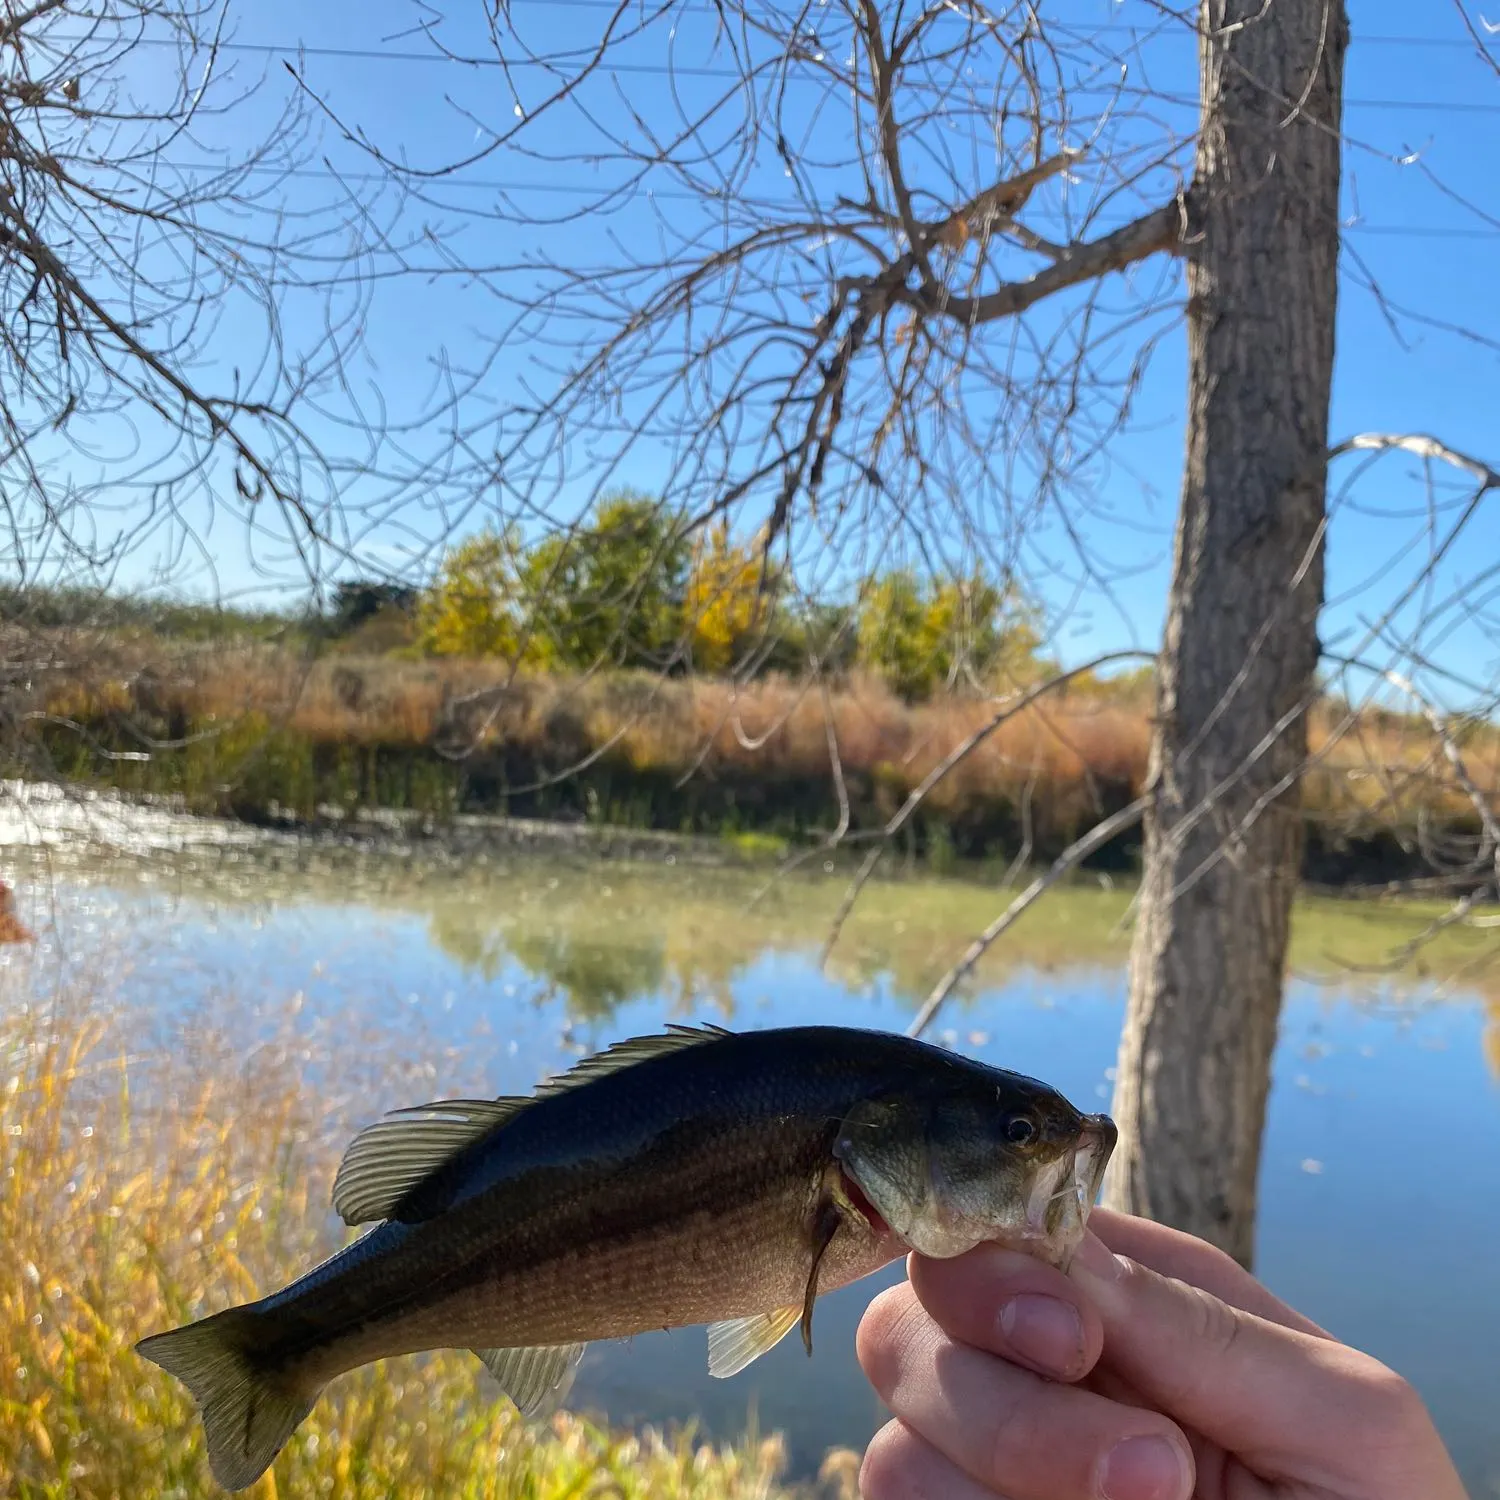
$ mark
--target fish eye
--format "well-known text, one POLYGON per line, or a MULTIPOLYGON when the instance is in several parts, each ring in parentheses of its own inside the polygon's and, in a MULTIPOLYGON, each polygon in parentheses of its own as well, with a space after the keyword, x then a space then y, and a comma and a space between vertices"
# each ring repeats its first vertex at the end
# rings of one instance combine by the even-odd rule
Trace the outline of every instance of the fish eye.
POLYGON ((1014 1146, 1024 1146, 1031 1143, 1038 1134, 1037 1124, 1031 1116, 1023 1113, 1011 1113, 1002 1123, 1002 1134, 1007 1143, 1014 1146))

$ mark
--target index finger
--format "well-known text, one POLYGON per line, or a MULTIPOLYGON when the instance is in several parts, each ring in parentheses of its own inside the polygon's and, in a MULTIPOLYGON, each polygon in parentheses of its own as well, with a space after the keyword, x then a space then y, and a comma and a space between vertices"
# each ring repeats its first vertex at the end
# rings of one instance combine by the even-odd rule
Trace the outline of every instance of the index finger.
POLYGON ((1099 1246, 1088 1243, 1095 1236, 1109 1252, 1119 1253, 1161 1274, 1205 1290, 1227 1304, 1280 1326, 1319 1338, 1333 1339, 1333 1335, 1282 1301, 1226 1253, 1193 1236, 1153 1221, 1099 1207, 1092 1210, 1088 1221, 1089 1233, 1077 1255, 1098 1270, 1099 1246))

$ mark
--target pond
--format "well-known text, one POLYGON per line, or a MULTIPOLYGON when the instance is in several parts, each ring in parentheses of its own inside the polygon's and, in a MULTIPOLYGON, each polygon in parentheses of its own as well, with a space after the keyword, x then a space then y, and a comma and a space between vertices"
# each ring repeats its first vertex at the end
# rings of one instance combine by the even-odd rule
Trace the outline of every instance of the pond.
MULTIPOLYGON (((819 960, 849 873, 817 871, 768 886, 767 872, 677 862, 601 862, 532 854, 445 861, 247 838, 196 847, 189 837, 113 852, 70 839, 25 850, 15 829, 3 865, 42 941, 27 962, 39 986, 106 966, 143 1051, 177 1046, 207 1017, 247 1042, 289 1026, 329 1043, 309 1064, 299 1086, 338 1095, 350 1129, 390 1107, 475 1089, 515 1093, 611 1040, 693 1018, 746 1028, 820 1021, 901 1031, 934 981, 1006 897, 978 882, 908 878, 871 883, 825 963, 819 960), (369 1069, 371 1050, 402 1060, 402 1070, 369 1069), (425 1072, 431 1091, 412 1097, 412 1071, 425 1072)), ((1420 912, 1320 901, 1299 911, 1294 966, 1276 1062, 1262 1184, 1257 1270, 1276 1291, 1326 1326, 1394 1365, 1423 1392, 1475 1496, 1500 1496, 1500 1259, 1500 1078, 1500 1004, 1479 978, 1457 981, 1480 947, 1433 949, 1428 975, 1362 975, 1423 923, 1420 912)), ((1129 892, 1087 883, 1050 896, 939 1016, 931 1036, 978 1058, 1047 1079, 1084 1108, 1107 1108, 1123 1004, 1129 892)), ((786 1434, 794 1472, 813 1472, 830 1446, 861 1446, 883 1418, 853 1359, 853 1328, 873 1292, 903 1273, 899 1267, 819 1301, 812 1359, 793 1338, 730 1382, 709 1379, 702 1329, 591 1347, 571 1400, 623 1423, 695 1418, 712 1434, 734 1435, 751 1421, 786 1434)))

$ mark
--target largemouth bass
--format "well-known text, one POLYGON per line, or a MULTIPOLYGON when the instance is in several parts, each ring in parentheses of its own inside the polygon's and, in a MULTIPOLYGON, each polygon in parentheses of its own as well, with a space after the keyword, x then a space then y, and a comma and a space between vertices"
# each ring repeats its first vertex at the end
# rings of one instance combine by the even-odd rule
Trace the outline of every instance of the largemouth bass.
POLYGON ((473 1349, 526 1417, 539 1417, 563 1398, 587 1342, 707 1323, 710 1372, 732 1376, 799 1326, 809 1354, 815 1297, 873 1272, 908 1250, 948 1258, 990 1239, 1027 1249, 1065 1268, 1081 1236, 1117 1135, 1107 1116, 1082 1114, 1049 1086, 909 1038, 828 1026, 733 1033, 714 1026, 671 1026, 665 1034, 623 1041, 539 1087, 533 1097, 442 1101, 397 1111, 355 1137, 336 1175, 332 1202, 347 1224, 376 1226, 279 1292, 139 1342, 138 1351, 184 1382, 200 1406, 213 1475, 228 1490, 247 1488, 270 1464, 331 1378, 378 1358, 448 1347, 473 1349))

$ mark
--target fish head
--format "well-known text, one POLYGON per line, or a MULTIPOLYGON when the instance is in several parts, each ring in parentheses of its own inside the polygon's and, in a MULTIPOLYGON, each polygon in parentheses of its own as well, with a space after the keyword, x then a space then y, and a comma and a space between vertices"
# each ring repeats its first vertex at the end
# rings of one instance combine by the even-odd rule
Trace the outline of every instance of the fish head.
POLYGON ((1081 1240, 1117 1138, 1116 1126, 1105 1114, 1084 1115, 1056 1090, 1034 1080, 975 1065, 935 1089, 866 1100, 845 1119, 834 1151, 846 1175, 885 1223, 910 1249, 935 1258, 951 1258, 987 1241, 1031 1252, 1065 1270, 1081 1240))

